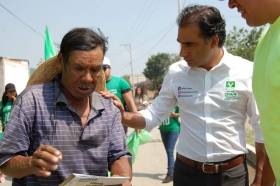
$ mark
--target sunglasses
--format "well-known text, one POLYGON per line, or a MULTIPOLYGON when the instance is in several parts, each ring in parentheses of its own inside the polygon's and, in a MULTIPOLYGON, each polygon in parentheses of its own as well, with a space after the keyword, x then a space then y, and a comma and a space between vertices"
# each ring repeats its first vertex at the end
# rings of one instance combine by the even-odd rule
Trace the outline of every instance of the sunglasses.
POLYGON ((106 71, 107 68, 111 68, 107 65, 106 66, 102 66, 103 71, 106 71))

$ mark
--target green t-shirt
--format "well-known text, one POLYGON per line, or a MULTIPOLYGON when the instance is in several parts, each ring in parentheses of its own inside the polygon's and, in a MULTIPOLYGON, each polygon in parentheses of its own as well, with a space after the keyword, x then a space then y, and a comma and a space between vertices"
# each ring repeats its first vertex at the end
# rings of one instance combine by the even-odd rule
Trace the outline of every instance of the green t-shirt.
POLYGON ((8 122, 12 108, 13 101, 12 103, 12 101, 8 101, 5 106, 2 113, 2 100, 0 103, 0 114, 2 126, 2 130, 3 130, 8 122))
MULTIPOLYGON (((169 118, 163 121, 164 122, 160 125, 159 129, 162 131, 167 132, 174 131, 178 131, 180 130, 180 126, 178 118, 177 117, 175 118, 169 118)), ((173 110, 174 113, 179 113, 179 108, 177 105, 173 110)))
POLYGON ((131 90, 130 86, 123 78, 112 76, 112 78, 107 82, 106 83, 106 89, 113 94, 115 94, 121 101, 124 106, 125 99, 124 101, 124 99, 122 95, 122 94, 127 92, 131 90))
POLYGON ((257 103, 258 108, 260 113, 260 117, 261 127, 264 138, 266 150, 268 154, 272 168, 277 180, 278 180, 277 185, 280 185, 280 118, 280 16, 270 27, 263 35, 260 40, 256 49, 255 55, 255 59, 253 75, 253 90, 257 103))

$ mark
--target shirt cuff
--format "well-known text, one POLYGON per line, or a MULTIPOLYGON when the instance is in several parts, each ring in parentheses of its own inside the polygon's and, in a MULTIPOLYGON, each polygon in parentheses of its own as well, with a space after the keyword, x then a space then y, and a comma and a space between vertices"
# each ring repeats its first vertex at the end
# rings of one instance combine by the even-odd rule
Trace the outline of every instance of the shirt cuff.
POLYGON ((153 119, 151 112, 147 109, 146 110, 142 110, 138 112, 144 117, 146 124, 145 128, 144 129, 148 131, 150 131, 157 125, 153 124, 154 122, 152 121, 156 119, 153 119))
POLYGON ((262 133, 260 124, 259 123, 257 124, 252 125, 252 127, 255 133, 255 142, 260 143, 264 143, 264 141, 262 133))

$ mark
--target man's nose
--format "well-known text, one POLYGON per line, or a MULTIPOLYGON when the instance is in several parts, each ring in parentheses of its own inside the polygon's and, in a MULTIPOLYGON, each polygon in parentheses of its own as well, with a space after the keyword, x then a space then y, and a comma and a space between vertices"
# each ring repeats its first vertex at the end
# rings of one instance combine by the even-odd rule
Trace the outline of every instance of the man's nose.
POLYGON ((83 75, 83 79, 88 82, 92 82, 93 80, 92 73, 91 75, 90 71, 88 71, 83 75))
POLYGON ((181 44, 180 55, 182 57, 184 57, 188 55, 188 51, 187 48, 182 45, 181 44))
POLYGON ((228 7, 232 9, 235 8, 237 3, 236 4, 236 0, 229 0, 228 3, 228 7))

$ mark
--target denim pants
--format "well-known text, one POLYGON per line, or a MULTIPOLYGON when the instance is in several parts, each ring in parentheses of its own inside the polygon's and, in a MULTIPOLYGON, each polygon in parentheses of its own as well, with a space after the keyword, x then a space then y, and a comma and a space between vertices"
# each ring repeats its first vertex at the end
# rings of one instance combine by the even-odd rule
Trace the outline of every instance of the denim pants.
POLYGON ((160 131, 163 143, 167 154, 168 162, 168 168, 167 166, 168 172, 166 173, 173 174, 174 164, 174 151, 175 145, 179 135, 179 131, 172 131, 168 132, 160 131))
POLYGON ((174 172, 173 177, 173 186, 247 186, 249 185, 248 170, 246 161, 234 167, 219 173, 210 174, 208 173, 204 173, 203 171, 190 166, 184 163, 179 159, 177 157, 175 164, 174 172))

